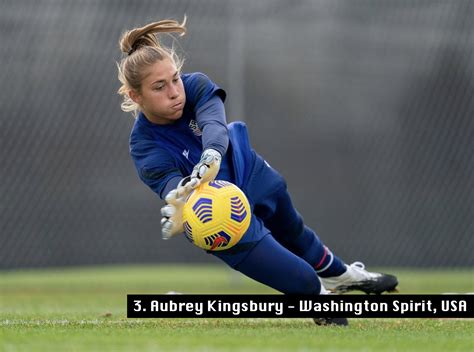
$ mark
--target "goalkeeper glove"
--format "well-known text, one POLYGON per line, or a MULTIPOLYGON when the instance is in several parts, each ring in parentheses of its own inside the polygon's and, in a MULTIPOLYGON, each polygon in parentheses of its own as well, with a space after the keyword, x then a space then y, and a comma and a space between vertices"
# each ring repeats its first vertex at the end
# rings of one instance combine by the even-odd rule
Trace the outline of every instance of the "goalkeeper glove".
POLYGON ((166 195, 165 200, 167 204, 161 209, 161 213, 162 217, 161 222, 162 238, 166 240, 176 235, 184 232, 182 217, 183 209, 187 196, 196 188, 199 186, 200 182, 198 178, 191 178, 191 176, 187 176, 180 181, 176 189, 172 190, 166 195))
POLYGON ((209 148, 202 153, 200 161, 193 169, 192 174, 182 179, 176 188, 168 193, 165 198, 167 205, 160 210, 163 217, 161 221, 162 239, 168 239, 180 233, 184 232, 182 217, 183 207, 189 194, 203 182, 213 181, 219 172, 222 155, 218 151, 209 148))
POLYGON ((198 179, 202 183, 213 181, 216 177, 219 171, 222 157, 220 153, 216 150, 210 148, 203 151, 200 161, 193 169, 191 176, 192 179, 198 179))

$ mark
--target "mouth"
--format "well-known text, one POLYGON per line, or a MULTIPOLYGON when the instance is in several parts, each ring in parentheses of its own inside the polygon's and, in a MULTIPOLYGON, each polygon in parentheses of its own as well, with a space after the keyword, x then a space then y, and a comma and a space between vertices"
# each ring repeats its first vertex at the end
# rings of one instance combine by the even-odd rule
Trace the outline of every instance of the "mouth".
POLYGON ((180 110, 182 109, 184 104, 182 103, 184 102, 181 102, 177 103, 171 106, 172 109, 176 110, 180 110))

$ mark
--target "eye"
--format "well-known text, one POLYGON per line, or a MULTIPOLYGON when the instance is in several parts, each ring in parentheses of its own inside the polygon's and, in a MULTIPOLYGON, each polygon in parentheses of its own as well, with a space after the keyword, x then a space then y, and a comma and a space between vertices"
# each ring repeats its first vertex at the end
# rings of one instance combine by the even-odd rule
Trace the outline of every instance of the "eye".
POLYGON ((163 86, 157 86, 153 88, 153 90, 160 91, 165 87, 163 86))
POLYGON ((179 80, 179 78, 174 78, 173 81, 175 83, 177 83, 179 80))

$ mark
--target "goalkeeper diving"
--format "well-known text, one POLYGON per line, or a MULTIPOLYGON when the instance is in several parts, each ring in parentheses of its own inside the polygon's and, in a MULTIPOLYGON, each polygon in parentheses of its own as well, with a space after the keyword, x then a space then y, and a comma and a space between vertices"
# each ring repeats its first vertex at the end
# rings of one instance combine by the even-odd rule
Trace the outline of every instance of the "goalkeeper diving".
MULTIPOLYGON (((302 217, 293 206, 284 178, 263 159, 251 146, 245 123, 239 122, 227 124, 224 103, 227 94, 203 73, 182 73, 182 61, 175 51, 160 42, 159 33, 177 33, 184 35, 186 31, 185 21, 164 20, 125 32, 120 41, 120 48, 125 55, 119 64, 119 78, 122 84, 119 93, 123 96, 122 110, 135 113, 136 118, 130 137, 130 152, 140 179, 167 203, 162 209, 161 225, 163 238, 168 239, 183 232, 182 212, 186 197, 202 183, 216 179, 228 181, 238 186, 246 194, 252 210, 250 226, 238 243, 229 249, 218 251, 207 251, 234 269, 255 280, 285 294, 303 294, 318 295, 330 292, 341 293, 357 290, 370 294, 378 294, 396 289, 398 282, 395 276, 367 271, 362 263, 358 262, 348 265, 323 243, 316 233, 304 223, 302 217)), ((347 325, 347 319, 314 319, 317 324, 347 325)))

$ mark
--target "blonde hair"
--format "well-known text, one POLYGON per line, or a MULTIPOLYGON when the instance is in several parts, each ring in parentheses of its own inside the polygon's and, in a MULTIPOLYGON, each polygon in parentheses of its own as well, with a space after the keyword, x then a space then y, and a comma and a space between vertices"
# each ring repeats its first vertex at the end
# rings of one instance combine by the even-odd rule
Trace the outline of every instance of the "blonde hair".
POLYGON ((179 33, 182 37, 186 32, 186 15, 182 23, 172 20, 165 20, 151 23, 139 28, 135 28, 124 33, 121 37, 119 42, 120 50, 127 55, 117 64, 118 68, 118 78, 122 84, 117 93, 123 97, 121 105, 121 109, 126 112, 132 112, 135 118, 140 108, 129 96, 129 91, 134 90, 140 93, 144 69, 158 61, 170 58, 180 72, 183 64, 183 59, 178 55, 173 47, 169 48, 161 44, 156 33, 179 33))

